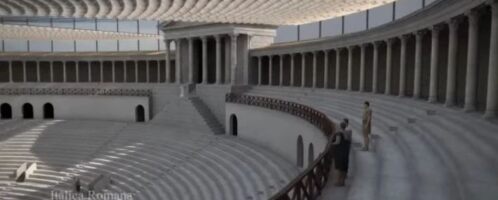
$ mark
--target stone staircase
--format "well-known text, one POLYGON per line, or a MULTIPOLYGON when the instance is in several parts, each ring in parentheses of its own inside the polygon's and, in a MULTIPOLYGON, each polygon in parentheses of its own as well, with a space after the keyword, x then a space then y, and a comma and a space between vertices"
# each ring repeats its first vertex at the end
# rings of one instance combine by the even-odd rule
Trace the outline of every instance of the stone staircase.
POLYGON ((203 118, 207 125, 210 127, 211 131, 217 135, 225 134, 224 126, 218 121, 216 117, 205 103, 203 100, 198 97, 191 97, 189 99, 192 104, 198 112, 203 118))

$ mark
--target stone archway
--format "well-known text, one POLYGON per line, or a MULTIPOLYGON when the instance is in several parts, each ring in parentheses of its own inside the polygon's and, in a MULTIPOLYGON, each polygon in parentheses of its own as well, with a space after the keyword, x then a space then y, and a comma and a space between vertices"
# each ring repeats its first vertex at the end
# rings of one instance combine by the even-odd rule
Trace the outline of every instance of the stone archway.
POLYGON ((34 118, 34 114, 33 107, 30 103, 25 103, 22 107, 23 119, 32 119, 34 118))
POLYGON ((238 120, 235 114, 232 114, 230 117, 230 134, 233 136, 237 136, 238 134, 238 120))
POLYGON ((308 153, 308 165, 311 165, 314 161, 314 148, 313 143, 311 143, 309 144, 308 153))
POLYGON ((44 103, 43 110, 43 118, 46 119, 53 119, 55 118, 54 109, 53 105, 50 103, 46 103, 45 105, 44 103))
POLYGON ((7 103, 3 103, 2 105, 1 103, 0 110, 0 119, 12 119, 12 107, 7 103))
POLYGON ((145 110, 143 106, 142 105, 138 105, 137 107, 136 105, 135 112, 136 122, 145 122, 145 110))

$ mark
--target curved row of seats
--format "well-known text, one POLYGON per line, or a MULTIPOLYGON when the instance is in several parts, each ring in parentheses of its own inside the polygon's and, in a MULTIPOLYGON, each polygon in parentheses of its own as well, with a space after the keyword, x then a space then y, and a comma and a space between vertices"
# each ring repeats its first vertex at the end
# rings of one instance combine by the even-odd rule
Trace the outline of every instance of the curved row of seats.
POLYGON ((458 109, 452 109, 412 99, 362 93, 330 90, 317 90, 293 88, 257 87, 247 93, 254 95, 268 96, 302 103, 313 107, 322 111, 339 122, 343 118, 349 118, 355 135, 354 142, 361 142, 361 131, 363 101, 371 101, 373 112, 374 151, 369 152, 353 151, 352 160, 352 171, 347 191, 331 187, 325 191, 322 200, 332 196, 340 196, 346 199, 388 200, 393 199, 495 199, 498 191, 498 161, 496 157, 498 150, 498 123, 491 121, 485 121, 478 114, 464 113, 458 109))
POLYGON ((73 191, 74 177, 80 177, 84 186, 100 174, 110 175, 114 183, 105 191, 114 193, 132 193, 135 199, 157 200, 170 199, 266 199, 288 183, 298 172, 297 168, 287 161, 259 146, 229 136, 216 136, 199 132, 194 129, 186 130, 182 127, 167 127, 150 124, 129 124, 114 122, 72 121, 62 121, 52 124, 46 124, 53 121, 34 121, 37 124, 19 131, 16 135, 2 142, 0 146, 0 156, 2 160, 1 169, 8 174, 24 161, 37 161, 39 168, 30 179, 22 183, 15 183, 5 177, 0 180, 11 185, 0 186, 0 199, 51 199, 51 190, 62 190, 73 191))

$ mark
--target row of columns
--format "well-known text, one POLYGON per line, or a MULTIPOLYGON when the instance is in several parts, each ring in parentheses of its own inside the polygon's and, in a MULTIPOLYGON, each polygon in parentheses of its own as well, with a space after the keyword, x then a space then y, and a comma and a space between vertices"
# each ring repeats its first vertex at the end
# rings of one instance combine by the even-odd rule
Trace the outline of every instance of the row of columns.
MULTIPOLYGON (((396 39, 401 41, 399 85, 398 96, 406 96, 407 40, 414 35, 415 39, 414 85, 413 98, 421 98, 422 68, 422 48, 424 35, 431 31, 431 49, 429 94, 428 101, 433 103, 437 101, 438 83, 439 52, 441 25, 436 25, 428 29, 422 30, 395 38, 358 45, 333 49, 336 53, 335 89, 339 89, 341 64, 341 51, 348 50, 347 73, 347 90, 352 90, 353 80, 353 48, 361 48, 359 91, 364 92, 365 84, 366 46, 373 45, 372 82, 372 93, 378 93, 379 45, 386 44, 386 78, 384 91, 386 95, 392 94, 392 90, 393 44, 396 39)), ((475 111, 476 103, 478 50, 479 16, 482 11, 472 10, 465 14, 469 21, 468 32, 468 45, 466 73, 465 100, 464 111, 475 111)), ((498 18, 498 6, 496 0, 491 0, 487 2, 491 6, 492 16, 488 72, 487 93, 485 116, 487 118, 496 116, 498 112, 498 18)), ((460 26, 461 18, 453 18, 446 22, 449 28, 449 37, 445 105, 449 107, 456 105, 457 64, 459 40, 458 33, 460 26)), ((312 53, 312 88, 316 88, 318 76, 317 71, 317 55, 319 51, 324 51, 324 88, 329 88, 329 74, 328 70, 329 62, 328 54, 329 50, 318 51, 290 54, 290 85, 295 86, 294 76, 296 72, 294 58, 295 54, 301 54, 301 87, 305 87, 306 79, 305 73, 306 59, 306 54, 312 53)), ((285 55, 269 55, 269 82, 272 83, 272 68, 274 56, 280 56, 280 69, 279 85, 283 87, 283 64, 282 60, 285 55)), ((258 85, 262 85, 262 60, 264 56, 257 56, 258 72, 258 85)))
MULTIPOLYGON (((194 61, 198 58, 194 56, 194 42, 197 38, 201 40, 201 57, 202 77, 201 84, 208 84, 208 73, 209 68, 208 63, 208 39, 214 38, 215 42, 215 84, 223 84, 223 79, 225 83, 231 83, 231 80, 234 80, 236 75, 235 73, 237 65, 237 44, 238 34, 231 34, 228 38, 221 35, 204 36, 198 37, 180 38, 172 40, 165 40, 167 52, 171 52, 170 46, 173 41, 175 45, 176 65, 176 72, 175 76, 177 84, 185 83, 189 83, 191 84, 196 83, 195 78, 194 61), (182 57, 182 46, 181 44, 182 40, 187 40, 188 56, 188 80, 186 81, 182 80, 182 65, 181 61, 182 57), (226 59, 224 68, 223 69, 222 50, 222 40, 225 40, 225 44, 230 43, 227 49, 225 45, 225 57, 229 56, 229 59, 226 59), (225 77, 223 77, 222 72, 225 69, 225 77), (231 52, 226 52, 228 48, 231 52)), ((166 56, 167 64, 166 69, 172 68, 169 64, 170 57, 168 53, 166 56)))
MULTIPOLYGON (((79 65, 82 61, 5 61, 8 65, 8 72, 9 70, 8 81, 10 83, 14 82, 13 66, 13 62, 21 62, 23 70, 23 77, 22 82, 27 82, 27 63, 32 62, 36 63, 36 82, 41 82, 41 73, 40 66, 42 62, 49 63, 49 76, 50 82, 54 82, 54 78, 55 74, 54 69, 54 63, 62 63, 62 82, 67 82, 67 63, 75 63, 75 74, 76 82, 80 82, 79 69, 79 65)), ((99 63, 99 82, 104 82, 104 63, 108 62, 112 63, 111 64, 112 83, 116 82, 116 62, 123 62, 123 78, 124 82, 128 82, 127 69, 127 64, 129 61, 83 61, 87 64, 88 72, 88 83, 97 78, 92 78, 92 63, 96 62, 99 63)), ((166 76, 165 82, 170 83, 170 78, 169 76, 171 68, 162 69, 161 64, 162 60, 153 61, 149 60, 134 60, 134 82, 138 82, 138 72, 139 68, 138 63, 141 62, 145 62, 146 64, 145 70, 146 80, 147 84, 151 82, 150 71, 150 62, 157 62, 157 82, 161 82, 161 76, 162 70, 165 70, 166 76)), ((171 63, 166 63, 167 66, 171 63)))

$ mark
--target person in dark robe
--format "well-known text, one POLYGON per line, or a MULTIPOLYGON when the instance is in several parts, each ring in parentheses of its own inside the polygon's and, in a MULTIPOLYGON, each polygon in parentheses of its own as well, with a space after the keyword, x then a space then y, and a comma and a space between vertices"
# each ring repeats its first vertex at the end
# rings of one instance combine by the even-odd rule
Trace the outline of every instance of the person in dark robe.
POLYGON ((340 125, 341 129, 334 134, 332 141, 332 145, 334 145, 334 165, 336 172, 337 176, 337 180, 335 184, 337 186, 341 187, 345 185, 345 182, 348 165, 348 144, 347 144, 345 131, 346 127, 346 123, 342 122, 340 125))

